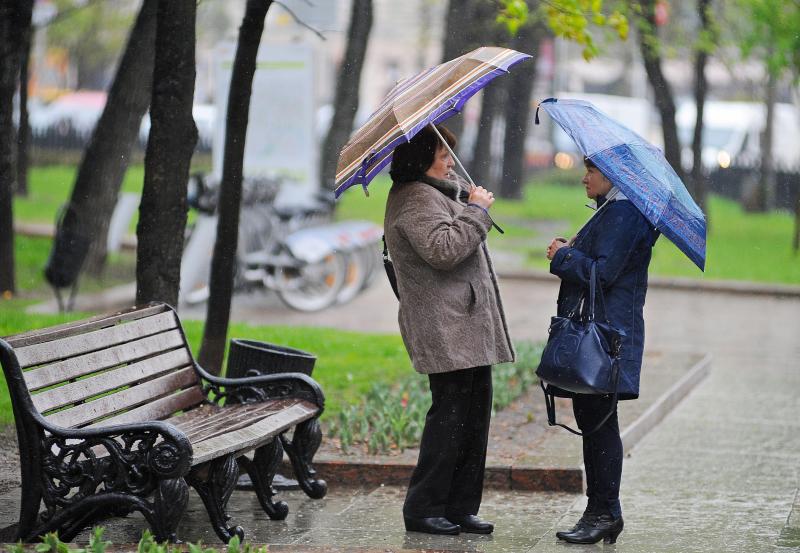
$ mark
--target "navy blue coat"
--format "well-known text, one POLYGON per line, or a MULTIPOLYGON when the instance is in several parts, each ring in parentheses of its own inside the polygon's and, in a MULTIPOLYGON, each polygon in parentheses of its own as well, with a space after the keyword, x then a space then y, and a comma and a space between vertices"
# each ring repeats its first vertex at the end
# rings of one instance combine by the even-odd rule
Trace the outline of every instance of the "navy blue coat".
MULTIPOLYGON (((625 331, 620 356, 619 399, 634 399, 638 397, 644 338, 643 308, 647 289, 648 271, 653 245, 660 234, 628 199, 612 201, 598 212, 579 233, 572 247, 561 247, 555 254, 550 265, 550 272, 562 279, 558 300, 558 316, 566 316, 573 310, 588 287, 592 262, 597 261, 597 272, 605 297, 605 315, 612 325, 625 331)), ((598 305, 596 316, 600 319, 604 316, 598 305)))

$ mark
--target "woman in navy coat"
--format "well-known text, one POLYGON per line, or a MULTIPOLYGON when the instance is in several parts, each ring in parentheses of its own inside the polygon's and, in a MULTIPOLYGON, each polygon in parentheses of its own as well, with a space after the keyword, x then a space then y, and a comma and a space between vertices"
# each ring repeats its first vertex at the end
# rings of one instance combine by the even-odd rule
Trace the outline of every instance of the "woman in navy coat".
MULTIPOLYGON (((597 212, 571 241, 555 238, 548 247, 547 256, 551 261, 550 271, 562 280, 558 298, 558 316, 566 316, 574 309, 588 288, 592 263, 596 262, 596 270, 605 300, 605 316, 613 326, 625 332, 620 353, 619 400, 636 399, 639 394, 639 381, 644 341, 643 309, 647 288, 647 276, 653 246, 659 234, 636 207, 609 181, 589 159, 585 158, 586 174, 583 179, 587 196, 597 202, 597 212)), ((582 517, 570 531, 557 532, 558 538, 573 543, 596 543, 602 539, 613 544, 623 527, 619 494, 623 453, 616 408, 613 413, 597 431, 583 438, 583 452, 587 481, 588 505, 582 517)), ((613 395, 573 394, 573 408, 576 421, 582 432, 591 432, 613 407, 613 395)), ((597 304, 598 319, 604 313, 597 304)))

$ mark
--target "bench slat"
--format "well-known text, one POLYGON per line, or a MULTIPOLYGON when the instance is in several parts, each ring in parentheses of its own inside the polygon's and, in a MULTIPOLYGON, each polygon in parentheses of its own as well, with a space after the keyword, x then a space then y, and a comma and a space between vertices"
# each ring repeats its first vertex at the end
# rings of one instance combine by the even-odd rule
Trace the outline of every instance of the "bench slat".
POLYGON ((149 317, 82 334, 14 349, 21 368, 23 368, 68 358, 76 355, 95 351, 175 328, 179 325, 173 312, 169 311, 149 317))
POLYGON ((300 400, 275 400, 259 404, 251 405, 235 405, 223 407, 207 405, 167 420, 186 434, 193 444, 213 437, 222 433, 226 433, 250 425, 283 409, 288 408, 300 402, 300 400))
POLYGON ((66 381, 125 363, 137 360, 185 345, 180 331, 176 329, 91 353, 71 358, 24 372, 23 375, 29 390, 33 391, 48 386, 66 381))
POLYGON ((124 409, 133 408, 191 385, 197 383, 198 379, 194 368, 189 367, 115 393, 90 402, 84 403, 68 409, 54 413, 46 417, 52 423, 66 427, 81 426, 124 409))
POLYGON ((132 308, 112 314, 102 314, 86 319, 12 335, 4 338, 12 347, 17 348, 88 332, 114 325, 124 321, 130 321, 161 313, 169 309, 164 303, 154 306, 142 308, 132 308))
POLYGON ((268 442, 275 436, 298 423, 313 417, 318 409, 306 401, 301 401, 294 406, 240 429, 218 435, 193 445, 194 455, 193 465, 197 465, 230 453, 242 454, 268 442))
POLYGON ((33 396, 33 404, 39 412, 45 412, 54 408, 76 403, 96 395, 138 382, 161 374, 174 369, 190 366, 192 361, 186 349, 178 349, 131 364, 98 374, 89 378, 45 391, 33 396))
POLYGON ((188 389, 150 402, 125 412, 94 423, 87 426, 87 428, 96 428, 120 424, 136 423, 146 421, 162 420, 176 412, 191 408, 205 401, 205 396, 200 385, 188 389))

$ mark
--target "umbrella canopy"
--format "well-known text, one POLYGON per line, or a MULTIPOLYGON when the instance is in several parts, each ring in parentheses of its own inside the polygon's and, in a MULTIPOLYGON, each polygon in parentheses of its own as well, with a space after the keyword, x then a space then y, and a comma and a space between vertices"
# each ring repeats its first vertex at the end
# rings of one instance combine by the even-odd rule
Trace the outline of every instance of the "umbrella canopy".
POLYGON ((467 100, 497 76, 508 72, 509 67, 532 56, 511 49, 496 47, 482 47, 455 59, 428 69, 399 83, 391 90, 378 108, 361 128, 357 129, 341 152, 337 168, 335 192, 337 197, 349 187, 360 183, 366 191, 366 186, 379 171, 390 162, 394 148, 400 144, 408 141, 426 125, 438 123, 460 111, 467 100))
POLYGON ((610 181, 619 188, 657 229, 669 239, 700 268, 704 271, 706 252, 706 223, 704 215, 660 150, 634 132, 605 115, 589 102, 577 100, 565 100, 550 98, 541 102, 539 107, 549 114, 574 141, 582 153, 593 162, 610 181))

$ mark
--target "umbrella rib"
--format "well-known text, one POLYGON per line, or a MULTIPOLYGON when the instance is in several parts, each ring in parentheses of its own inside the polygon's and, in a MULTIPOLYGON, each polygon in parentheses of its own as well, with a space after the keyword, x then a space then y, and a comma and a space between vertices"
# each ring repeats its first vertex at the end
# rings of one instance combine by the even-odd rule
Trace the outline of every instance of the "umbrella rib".
MULTIPOLYGON (((655 218, 657 222, 653 223, 657 229, 662 220, 663 216, 667 209, 669 201, 665 201, 658 214, 655 218)), ((588 157, 592 158, 595 156, 599 156, 614 149, 617 146, 613 146, 597 151, 588 157)), ((632 145, 649 146, 642 142, 631 142, 625 144, 632 145)), ((669 191, 670 197, 675 197, 674 192, 671 188, 667 190, 669 191)), ((649 170, 649 169, 644 168, 653 179, 657 179, 649 170)))

